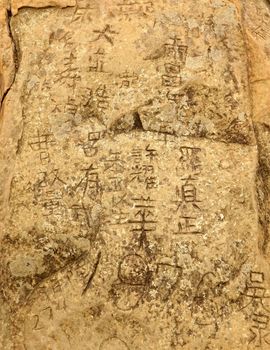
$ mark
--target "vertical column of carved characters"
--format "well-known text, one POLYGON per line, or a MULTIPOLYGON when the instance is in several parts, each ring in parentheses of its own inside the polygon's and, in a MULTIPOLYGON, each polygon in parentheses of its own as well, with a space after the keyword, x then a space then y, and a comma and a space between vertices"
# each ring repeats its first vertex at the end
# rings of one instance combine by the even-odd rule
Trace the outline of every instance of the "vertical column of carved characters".
POLYGON ((58 272, 47 280, 36 287, 28 297, 26 308, 22 309, 27 313, 23 314, 24 330, 25 334, 24 343, 29 349, 35 349, 38 340, 39 346, 54 347, 57 347, 59 339, 66 341, 68 339, 70 344, 70 336, 65 328, 64 324, 59 325, 59 319, 66 316, 69 307, 69 303, 64 292, 68 288, 72 288, 71 282, 72 276, 72 270, 70 265, 66 269, 58 272), (57 330, 57 337, 51 335, 57 330))
POLYGON ((53 36, 51 40, 57 40, 62 46, 64 58, 63 59, 63 65, 60 70, 57 74, 55 82, 56 83, 60 84, 60 86, 65 86, 71 89, 72 93, 74 94, 75 89, 77 82, 81 80, 80 72, 79 72, 77 64, 77 56, 75 48, 76 46, 73 40, 72 32, 70 31, 66 32, 63 30, 53 36))
POLYGON ((99 143, 105 136, 105 131, 88 131, 86 138, 82 137, 76 146, 81 150, 83 155, 86 159, 87 164, 84 169, 81 169, 82 175, 76 182, 72 188, 70 188, 70 195, 72 198, 72 203, 69 209, 71 214, 71 218, 73 222, 78 225, 87 232, 92 242, 95 240, 100 229, 101 223, 101 212, 94 213, 101 200, 103 189, 102 179, 100 177, 100 171, 98 161, 98 157, 100 149, 99 147, 99 143))
POLYGON ((128 180, 130 184, 136 184, 140 185, 140 184, 144 186, 146 190, 150 190, 158 187, 158 179, 155 173, 154 160, 157 156, 157 150, 152 147, 149 143, 144 149, 139 147, 134 147, 130 153, 129 158, 132 163, 132 165, 128 180))
POLYGON ((73 224, 79 227, 80 233, 92 243, 94 243, 100 230, 101 224, 101 210, 97 210, 100 206, 102 194, 102 185, 100 177, 100 171, 99 164, 95 164, 95 160, 90 160, 90 162, 80 169, 79 174, 73 184, 69 188, 70 203, 69 211, 73 224))
MULTIPOLYGON (((118 280, 113 284, 111 292, 113 294, 115 303, 118 308, 127 310, 132 309, 138 306, 144 295, 150 286, 151 274, 147 266, 146 255, 151 255, 150 242, 148 235, 156 230, 155 206, 154 203, 155 201, 148 197, 139 196, 138 198, 133 198, 129 210, 133 207, 133 211, 132 215, 129 214, 129 220, 124 222, 130 226, 132 234, 131 242, 125 249, 133 252, 123 258, 123 261, 119 263, 118 280), (129 305, 126 309, 125 305, 129 305)), ((128 176, 127 186, 136 186, 136 192, 147 191, 156 188, 158 183, 156 177, 154 177, 154 167, 153 162, 157 155, 157 151, 149 144, 144 147, 133 147, 128 157, 129 163, 131 162, 132 166, 128 176)))
POLYGON ((119 263, 118 270, 118 279, 112 284, 110 292, 113 301, 117 308, 124 311, 129 311, 139 306, 150 287, 151 283, 151 273, 149 268, 147 255, 151 255, 151 251, 149 248, 149 240, 147 236, 150 233, 156 230, 155 210, 154 201, 149 197, 145 198, 141 197, 132 199, 134 211, 133 219, 129 219, 127 223, 131 228, 132 235, 131 242, 125 249, 131 251, 131 253, 124 256, 119 263))
POLYGON ((162 85, 166 90, 166 95, 168 100, 172 102, 177 104, 179 102, 180 94, 180 89, 182 84, 181 71, 185 65, 187 53, 187 46, 183 44, 181 38, 176 36, 171 37, 168 41, 164 46, 163 51, 164 49, 164 57, 165 61, 163 69, 162 81, 162 85))
MULTIPOLYGON (((114 30, 110 24, 106 24, 105 26, 100 29, 94 29, 93 32, 92 40, 90 40, 90 45, 91 53, 89 59, 88 71, 90 75, 96 75, 100 76, 100 81, 104 80, 104 75, 107 75, 109 73, 106 69, 106 57, 107 51, 111 49, 107 46, 114 46, 115 37, 117 36, 118 32, 114 30)), ((93 102, 95 106, 96 113, 102 121, 108 110, 110 106, 111 94, 111 90, 107 83, 104 82, 93 88, 93 102)))
MULTIPOLYGON (((147 234, 154 231, 154 227, 149 226, 157 222, 144 217, 150 215, 149 206, 144 204, 136 206, 139 210, 135 215, 138 219, 130 222, 137 225, 133 230, 140 235, 138 239, 142 241, 142 248, 138 249, 138 253, 132 253, 125 256, 119 264, 118 275, 118 279, 113 283, 111 291, 114 302, 119 309, 127 311, 136 308, 147 298, 148 302, 151 298, 158 299, 163 302, 167 302, 173 293, 182 274, 182 267, 178 265, 176 261, 168 262, 154 262, 152 253, 151 256, 148 248, 143 249, 145 244, 147 244, 147 234), (151 261, 152 270, 150 270, 150 263, 151 261), (137 214, 142 214, 139 218, 137 214)), ((166 257, 162 258, 168 261, 173 259, 166 257)))
POLYGON ((246 283, 246 287, 242 295, 242 299, 243 305, 241 308, 242 311, 246 313, 250 322, 250 329, 249 327, 250 335, 248 345, 248 349, 252 349, 256 348, 267 349, 270 345, 270 329, 269 325, 270 317, 270 294, 265 285, 265 278, 264 273, 257 271, 251 271, 249 275, 249 279, 246 283))
POLYGON ((145 146, 133 146, 129 155, 128 156, 129 162, 131 165, 128 175, 128 184, 137 191, 134 192, 139 194, 133 200, 133 213, 128 223, 133 225, 132 232, 133 232, 132 239, 132 245, 138 250, 145 250, 146 253, 149 253, 149 246, 150 242, 147 236, 149 232, 155 231, 156 227, 152 225, 156 223, 155 215, 155 201, 153 198, 153 190, 157 189, 158 183, 157 175, 155 177, 155 172, 154 161, 158 155, 157 150, 149 144, 145 146), (141 193, 145 193, 145 195, 141 195, 141 193))
POLYGON ((198 192, 197 185, 198 177, 201 172, 201 161, 199 155, 202 149, 194 147, 185 147, 180 147, 180 156, 177 168, 177 172, 181 177, 181 184, 176 186, 176 200, 173 201, 176 207, 175 212, 179 215, 178 220, 178 229, 174 234, 186 234, 199 235, 203 234, 203 231, 198 223, 198 219, 197 215, 201 213, 201 201, 198 197, 198 192))
POLYGON ((33 187, 35 199, 40 206, 41 204, 43 215, 47 217, 55 216, 63 218, 66 214, 67 209, 64 201, 63 196, 65 192, 65 187, 66 183, 59 174, 59 169, 54 169, 51 171, 45 171, 39 172, 37 180, 33 187))
POLYGON ((121 151, 117 151, 110 149, 108 155, 106 156, 101 158, 101 162, 102 160, 104 174, 106 174, 106 184, 104 187, 104 191, 107 192, 115 193, 116 192, 120 192, 124 191, 125 187, 125 180, 124 175, 126 168, 126 163, 123 156, 123 152, 121 151))
POLYGON ((51 162, 51 148, 57 144, 53 134, 49 131, 43 131, 37 130, 37 135, 31 138, 28 143, 32 151, 33 151, 38 155, 40 163, 45 168, 37 174, 37 179, 33 185, 29 185, 34 195, 34 202, 42 207, 42 212, 44 216, 60 216, 64 215, 66 210, 63 198, 64 190, 65 192, 64 186, 66 183, 59 174, 59 169, 55 168, 49 171, 48 172, 47 167, 51 162))
POLYGON ((126 177, 127 163, 125 156, 125 152, 121 150, 113 149, 109 149, 109 152, 101 158, 101 162, 103 171, 104 183, 103 190, 104 196, 103 198, 106 203, 106 217, 105 221, 109 226, 111 232, 122 232, 123 227, 125 227, 127 223, 128 219, 128 213, 127 209, 130 205, 130 200, 127 193, 127 181, 126 177))
POLYGON ((133 213, 132 217, 129 221, 129 224, 131 224, 132 240, 132 245, 137 251, 141 251, 146 254, 151 255, 150 243, 149 234, 156 231, 156 226, 157 222, 156 215, 156 201, 149 196, 141 196, 133 199, 133 213))

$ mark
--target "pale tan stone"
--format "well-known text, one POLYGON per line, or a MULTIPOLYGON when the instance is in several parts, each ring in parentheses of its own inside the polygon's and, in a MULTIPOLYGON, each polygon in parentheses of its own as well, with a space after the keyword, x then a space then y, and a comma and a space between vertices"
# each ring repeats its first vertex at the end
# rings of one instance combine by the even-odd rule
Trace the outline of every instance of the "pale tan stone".
POLYGON ((269 96, 270 82, 270 10, 269 12, 270 4, 266 5, 266 1, 256 1, 252 0, 250 1, 244 1, 243 10, 245 22, 245 27, 247 34, 248 53, 250 62, 249 66, 250 74, 250 82, 253 99, 253 110, 254 120, 258 122, 270 124, 270 100, 269 96))
POLYGON ((15 72, 13 52, 13 45, 12 41, 10 37, 9 28, 7 9, 8 9, 6 0, 0 0, 0 39, 1 37, 0 46, 0 98, 1 102, 5 93, 9 88, 11 86, 14 79, 15 72))
POLYGON ((256 32, 263 12, 267 24, 269 9, 265 1, 216 0, 96 1, 32 1, 4 3, 0 22, 4 40, 0 48, 11 60, 1 65, 3 102, 1 106, 0 151, 0 267, 0 344, 4 350, 60 350, 64 349, 115 350, 239 350, 268 349, 270 345, 269 327, 270 309, 269 301, 270 283, 269 254, 270 214, 269 45, 270 39, 261 37, 256 32))

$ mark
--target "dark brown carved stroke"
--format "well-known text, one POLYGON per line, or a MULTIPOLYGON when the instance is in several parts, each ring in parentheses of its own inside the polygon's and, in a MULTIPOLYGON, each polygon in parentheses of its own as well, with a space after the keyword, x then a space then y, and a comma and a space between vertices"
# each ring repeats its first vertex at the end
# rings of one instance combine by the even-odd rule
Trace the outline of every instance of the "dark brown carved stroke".
POLYGON ((97 271, 98 266, 100 262, 101 254, 101 252, 99 252, 97 256, 97 258, 93 268, 93 270, 90 275, 87 283, 84 289, 83 290, 82 294, 83 296, 90 287, 93 279, 97 271))

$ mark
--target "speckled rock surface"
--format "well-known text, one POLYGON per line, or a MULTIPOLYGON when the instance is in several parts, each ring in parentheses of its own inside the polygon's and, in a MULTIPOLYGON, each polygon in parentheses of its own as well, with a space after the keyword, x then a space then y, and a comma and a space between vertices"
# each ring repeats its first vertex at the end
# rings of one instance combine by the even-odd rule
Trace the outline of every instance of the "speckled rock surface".
POLYGON ((149 0, 1 1, 0 8, 0 77, 1 112, 0 117, 0 343, 3 350, 115 350, 163 350, 176 349, 193 350, 270 349, 270 280, 269 257, 270 201, 270 3, 265 0, 149 0))

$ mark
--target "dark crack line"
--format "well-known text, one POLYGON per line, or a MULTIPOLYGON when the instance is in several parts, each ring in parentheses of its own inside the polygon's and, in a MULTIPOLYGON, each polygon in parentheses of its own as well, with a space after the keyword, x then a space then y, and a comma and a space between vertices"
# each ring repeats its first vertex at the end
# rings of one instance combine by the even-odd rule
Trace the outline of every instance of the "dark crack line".
POLYGON ((269 126, 262 123, 257 123, 257 128, 255 128, 255 132, 257 141, 258 153, 258 157, 257 176, 256 183, 257 197, 259 208, 259 221, 262 231, 263 235, 263 239, 261 247, 263 254, 266 254, 270 239, 269 225, 270 221, 270 217, 268 205, 269 205, 269 190, 268 185, 270 173, 269 164, 267 164, 267 159, 269 155, 264 149, 265 145, 263 143, 263 133, 265 132, 269 133, 269 126), (260 124, 261 126, 264 129, 260 129, 260 124))
MULTIPOLYGON (((244 10, 242 7, 241 15, 241 19, 242 25, 241 25, 245 47, 245 51, 247 56, 247 60, 248 68, 247 66, 248 84, 249 94, 251 102, 252 116, 251 121, 257 149, 257 161, 255 186, 256 194, 256 198, 258 214, 258 223, 261 228, 263 237, 261 245, 258 238, 258 248, 261 253, 265 255, 269 243, 270 237, 268 226, 269 223, 268 216, 267 204, 268 194, 267 180, 264 175, 269 172, 268 168, 265 173, 263 161, 264 154, 263 153, 263 145, 261 145, 260 132, 259 128, 260 127, 256 128, 256 124, 254 120, 253 121, 254 103, 251 85, 252 84, 250 70, 249 66, 252 65, 249 53, 247 40, 247 34, 245 30, 243 30, 244 18, 244 10), (260 194, 261 191, 262 197, 260 194)), ((266 5, 270 8, 270 0, 265 0, 266 5)))
POLYGON ((83 290, 82 294, 83 296, 90 287, 93 279, 97 271, 98 266, 100 262, 101 254, 101 252, 99 252, 97 256, 97 259, 94 265, 93 270, 89 277, 88 281, 84 289, 83 290))
POLYGON ((123 128, 122 130, 115 130, 115 128, 111 126, 108 130, 110 131, 113 136, 122 135, 126 135, 130 133, 139 132, 158 134, 168 136, 174 137, 176 139, 193 139, 198 141, 203 140, 207 141, 208 142, 221 143, 227 145, 231 145, 247 147, 253 147, 257 146, 256 144, 251 141, 252 142, 243 143, 232 141, 228 142, 228 141, 217 138, 213 138, 202 136, 177 134, 177 133, 178 132, 174 131, 154 130, 137 128, 133 126, 131 129, 127 129, 123 128))
POLYGON ((19 50, 17 47, 17 45, 12 33, 11 24, 12 13, 11 10, 6 9, 6 23, 8 31, 8 33, 12 43, 13 57, 14 73, 12 81, 10 85, 4 93, 1 99, 0 105, 0 109, 1 109, 6 98, 15 81, 16 77, 19 67, 19 50))
POLYGON ((269 10, 270 8, 270 0, 264 0, 265 3, 268 8, 269 10))
POLYGON ((253 84, 263 82, 269 81, 270 79, 270 77, 266 77, 268 78, 265 78, 254 80, 249 83, 253 84))
MULTIPOLYGON (((76 8, 76 5, 67 5, 63 6, 59 5, 46 5, 44 4, 43 6, 41 5, 37 7, 29 5, 20 6, 17 11, 18 12, 12 15, 13 16, 17 16, 20 11, 24 9, 39 10, 46 10, 55 9, 59 9, 76 8)), ((76 4, 77 2, 77 0, 76 0, 76 4)))
POLYGON ((68 261, 62 266, 60 267, 56 270, 51 273, 40 281, 34 286, 33 290, 29 292, 25 299, 24 304, 26 305, 29 300, 36 290, 40 287, 45 283, 50 281, 50 279, 57 275, 59 273, 63 272, 69 268, 77 263, 81 262, 82 260, 86 258, 87 254, 87 252, 84 252, 78 256, 73 258, 68 261))
POLYGON ((133 115, 133 129, 135 129, 144 130, 142 121, 139 113, 138 112, 134 112, 133 115))

